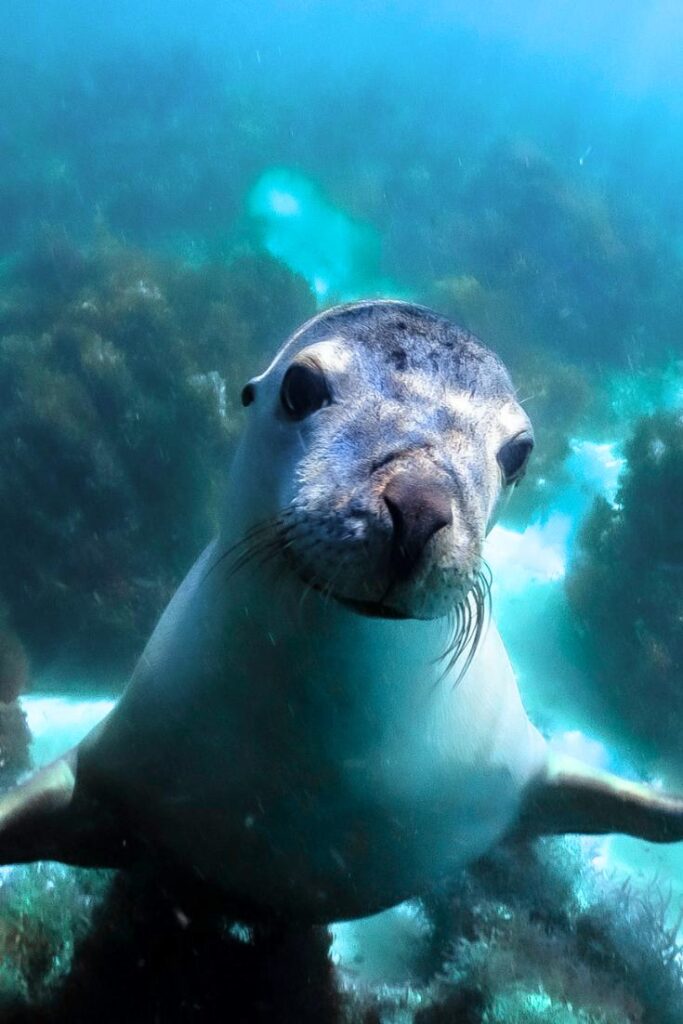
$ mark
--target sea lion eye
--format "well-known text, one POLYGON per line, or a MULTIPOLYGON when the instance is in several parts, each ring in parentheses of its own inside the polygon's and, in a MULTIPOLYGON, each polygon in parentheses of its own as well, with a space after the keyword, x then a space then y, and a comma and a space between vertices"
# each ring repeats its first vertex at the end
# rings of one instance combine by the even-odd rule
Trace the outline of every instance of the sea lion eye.
POLYGON ((533 439, 527 434, 520 434, 502 446, 498 454, 497 459, 504 476, 505 484, 515 483, 522 479, 534 444, 533 439))
POLYGON ((301 420, 321 408, 330 404, 332 399, 324 373, 319 366, 311 361, 294 362, 286 372, 281 385, 280 398, 282 406, 289 417, 295 420, 301 420))

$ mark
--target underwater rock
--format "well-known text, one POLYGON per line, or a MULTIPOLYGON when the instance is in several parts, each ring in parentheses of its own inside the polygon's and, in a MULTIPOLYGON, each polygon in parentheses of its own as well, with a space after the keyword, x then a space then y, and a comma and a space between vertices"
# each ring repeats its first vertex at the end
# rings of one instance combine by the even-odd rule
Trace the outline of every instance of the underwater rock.
POLYGON ((26 715, 17 699, 11 702, 0 702, 0 788, 14 783, 19 775, 31 767, 30 749, 31 735, 28 725, 26 715))
POLYGON ((19 702, 19 698, 27 687, 29 676, 29 664, 27 654, 19 638, 8 622, 6 610, 0 609, 0 788, 15 783, 19 774, 31 768, 30 747, 31 735, 26 715, 19 702))
MULTIPOLYGON (((680 262, 675 246, 674 188, 657 191, 664 173, 676 182, 671 160, 657 161, 656 188, 640 186, 636 195, 606 188, 604 174, 577 163, 577 140, 565 134, 566 105, 534 132, 538 111, 498 121, 498 93, 489 96, 475 57, 461 54, 456 68, 444 54, 428 74, 413 75, 411 62, 384 67, 379 77, 371 62, 356 78, 326 66, 324 75, 305 62, 270 80, 256 64, 228 62, 196 44, 165 49, 128 47, 107 56, 80 53, 78 62, 28 71, 21 59, 8 54, 0 94, 9 129, 0 135, 0 243, 4 254, 25 250, 35 239, 37 221, 58 224, 67 237, 91 238, 94 210, 118 237, 192 260, 225 259, 238 239, 255 234, 245 215, 249 197, 269 168, 282 168, 291 179, 304 175, 315 200, 328 195, 331 242, 321 261, 320 285, 344 263, 340 293, 358 292, 380 278, 397 281, 415 296, 428 298, 434 282, 453 277, 481 281, 495 328, 587 362, 617 362, 676 350, 681 313, 680 262), (446 92, 438 78, 438 63, 450 82, 446 92), (340 244, 333 239, 337 216, 342 224, 340 244), (369 237, 348 227, 371 224, 369 237), (363 131, 358 131, 358 110, 363 111, 363 131), (348 99, 339 109, 340 89, 348 99)), ((295 246, 304 271, 311 265, 306 253, 320 245, 314 225, 295 246)), ((502 352, 498 337, 478 322, 465 323, 502 352)), ((638 168, 646 162, 645 146, 639 153, 638 168)))
POLYGON ((25 649, 19 638, 9 625, 0 621, 0 704, 13 704, 27 688, 29 677, 29 663, 25 649))
MULTIPOLYGON (((493 333, 475 321, 465 323, 508 357, 495 331, 542 343, 547 349, 588 363, 632 360, 663 353, 677 345, 675 311, 680 309, 675 273, 662 273, 662 263, 668 259, 672 271, 678 262, 664 236, 653 236, 649 227, 597 188, 562 171, 538 146, 519 139, 492 143, 463 186, 458 207, 441 228, 453 238, 453 246, 467 275, 486 283, 488 315, 497 322, 493 333)), ((471 304, 475 298, 470 292, 460 297, 471 304)))
POLYGON ((3 1024, 114 1024, 127 1020, 135 1024, 238 1021, 251 1024, 332 1024, 341 1020, 342 999, 337 990, 328 953, 329 937, 325 930, 288 929, 284 924, 251 929, 233 925, 215 901, 185 888, 180 891, 147 875, 127 876, 33 864, 6 885, 5 896, 0 892, 5 930, 0 928, 0 953, 5 965, 5 975, 0 974, 0 1002, 3 1024), (21 898, 29 909, 18 916, 13 909, 21 898))
POLYGON ((562 839, 500 849, 424 902, 422 910, 431 924, 431 937, 412 977, 408 971, 405 983, 358 982, 356 962, 346 960, 333 967, 329 957, 329 934, 321 928, 237 925, 213 895, 156 874, 121 875, 41 863, 2 870, 0 890, 0 1002, 3 1024, 79 1024, 92 1021, 179 1024, 188 1020, 336 1024, 513 1024, 679 1024, 683 985, 676 925, 667 921, 667 895, 654 884, 647 888, 601 874, 592 867, 589 849, 579 841, 562 839))
POLYGON ((80 870, 53 863, 37 863, 32 865, 3 868, 0 877, 0 1007, 3 1021, 11 1019, 11 1008, 21 1013, 36 1013, 41 1000, 53 998, 55 988, 72 968, 75 948, 92 927, 94 912, 101 903, 111 884, 112 873, 80 870))
POLYGON ((4 283, 0 320, 0 390, 5 397, 0 410, 0 592, 37 672, 77 685, 84 676, 111 691, 128 672, 153 623, 193 557, 213 533, 212 516, 220 498, 219 483, 234 433, 241 388, 256 354, 314 309, 307 285, 269 257, 243 252, 229 264, 192 268, 137 253, 103 238, 92 250, 73 249, 61 234, 49 234, 36 252, 22 259, 4 283))
POLYGON ((683 692, 680 685, 683 674, 683 520, 679 514, 683 496, 683 418, 677 412, 662 413, 641 419, 625 449, 627 463, 613 504, 598 498, 579 533, 577 552, 567 580, 567 593, 580 627, 579 641, 588 656, 598 683, 598 697, 604 710, 603 728, 644 757, 651 767, 681 780, 680 739, 683 722, 683 692))
POLYGON ((668 919, 668 896, 655 882, 646 885, 603 873, 593 867, 590 847, 572 838, 501 848, 466 871, 445 890, 432 894, 422 905, 432 928, 431 940, 412 977, 408 972, 403 986, 360 983, 354 963, 342 963, 339 968, 343 991, 349 1002, 348 1020, 389 1024, 444 1024, 455 1021, 471 1024, 619 1024, 678 1024, 683 997, 683 976, 676 919, 668 919))

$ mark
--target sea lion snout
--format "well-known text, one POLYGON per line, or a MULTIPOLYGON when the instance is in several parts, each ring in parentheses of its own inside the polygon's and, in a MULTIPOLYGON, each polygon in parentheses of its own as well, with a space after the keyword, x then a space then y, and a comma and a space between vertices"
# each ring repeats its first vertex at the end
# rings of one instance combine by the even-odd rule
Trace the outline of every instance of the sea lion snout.
POLYGON ((451 496, 448 489, 440 480, 423 472, 409 470, 395 473, 384 487, 382 498, 390 514, 393 530, 390 558, 391 569, 398 580, 407 580, 417 565, 428 543, 436 533, 453 523, 451 496))

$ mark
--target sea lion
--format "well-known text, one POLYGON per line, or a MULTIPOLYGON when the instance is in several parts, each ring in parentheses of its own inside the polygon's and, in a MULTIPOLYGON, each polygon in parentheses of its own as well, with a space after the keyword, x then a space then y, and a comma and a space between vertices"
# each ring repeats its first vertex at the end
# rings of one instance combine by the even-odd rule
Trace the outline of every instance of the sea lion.
POLYGON ((245 386, 246 426, 232 466, 219 537, 203 552, 163 614, 117 707, 79 746, 5 796, 0 805, 0 861, 54 858, 81 865, 122 865, 152 859, 218 887, 245 918, 285 916, 314 923, 368 915, 421 893, 509 836, 551 833, 622 831, 660 841, 683 839, 683 802, 553 754, 525 714, 508 658, 488 611, 489 586, 482 560, 483 540, 525 469, 533 447, 533 429, 501 361, 468 332, 426 308, 396 301, 372 301, 334 308, 305 323, 284 345, 266 371, 245 386))

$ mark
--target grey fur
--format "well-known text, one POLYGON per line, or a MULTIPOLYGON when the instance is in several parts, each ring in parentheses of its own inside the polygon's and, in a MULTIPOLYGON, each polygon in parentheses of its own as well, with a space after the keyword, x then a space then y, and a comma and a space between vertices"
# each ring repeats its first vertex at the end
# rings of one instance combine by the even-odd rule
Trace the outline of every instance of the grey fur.
POLYGON ((289 427, 303 436, 296 484, 282 521, 288 556, 302 577, 340 598, 380 601, 390 588, 389 606, 399 614, 420 618, 440 617, 462 602, 481 568, 481 547, 496 515, 504 491, 495 460, 501 444, 523 428, 531 435, 531 425, 516 401, 513 384, 501 360, 469 332, 425 307, 397 301, 377 301, 338 306, 308 321, 285 344, 265 375, 254 380, 255 400, 273 403, 273 417, 284 419, 277 407, 279 383, 290 365, 302 352, 332 341, 352 357, 342 373, 326 370, 335 401, 305 422, 289 427), (402 469, 402 464, 439 478, 452 493, 455 524, 432 543, 432 555, 409 586, 392 585, 386 556, 391 524, 381 494, 389 477, 402 469), (515 426, 502 422, 505 410, 515 426), (267 381, 271 387, 267 396, 262 393, 267 381))

